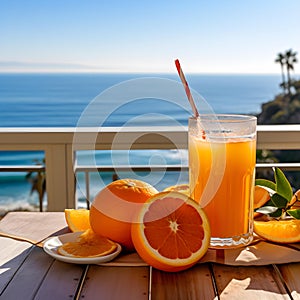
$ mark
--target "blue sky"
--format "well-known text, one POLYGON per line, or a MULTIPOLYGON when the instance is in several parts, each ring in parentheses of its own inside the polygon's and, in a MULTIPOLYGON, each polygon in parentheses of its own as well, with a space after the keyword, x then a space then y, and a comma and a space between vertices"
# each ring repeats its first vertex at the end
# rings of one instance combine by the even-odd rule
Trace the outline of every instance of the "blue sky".
MULTIPOLYGON (((295 51, 300 52, 299 0, 253 0, 249 1, 237 0, 143 0, 113 0, 107 1, 85 0, 2 0, 0 4, 0 72, 36 71, 69 72, 175 72, 174 59, 179 58, 186 73, 280 73, 280 66, 273 62, 277 54, 291 48, 295 51)), ((300 63, 295 65, 295 72, 299 73, 300 63)))

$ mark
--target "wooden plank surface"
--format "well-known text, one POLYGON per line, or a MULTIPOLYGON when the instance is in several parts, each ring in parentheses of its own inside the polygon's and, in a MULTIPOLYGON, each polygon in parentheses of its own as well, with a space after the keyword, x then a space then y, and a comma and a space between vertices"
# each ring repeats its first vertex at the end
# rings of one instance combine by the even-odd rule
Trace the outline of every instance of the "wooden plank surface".
POLYGON ((12 299, 22 299, 26 300, 29 299, 33 299, 39 288, 42 281, 49 269, 54 260, 54 259, 44 253, 42 249, 38 247, 34 247, 26 259, 17 271, 15 275, 10 282, 7 288, 6 288, 0 298, 7 300, 12 299))
POLYGON ((0 256, 0 296, 3 291, 16 272, 27 256, 31 250, 32 246, 30 243, 18 241, 8 238, 0 237, 0 249, 1 247, 0 256))
POLYGON ((65 299, 75 299, 77 289, 86 266, 84 265, 71 264, 62 262, 55 260, 43 280, 35 297, 35 300, 42 300, 65 299))
POLYGON ((282 275, 283 279, 285 282, 294 300, 300 300, 300 263, 292 263, 294 264, 289 264, 279 265, 277 266, 282 275))
POLYGON ((137 299, 139 300, 148 299, 149 281, 149 267, 105 267, 94 265, 90 267, 80 295, 80 299, 86 299, 90 300, 97 299, 104 299, 115 300, 113 299, 132 300, 137 299))
POLYGON ((200 264, 191 268, 191 269, 180 272, 174 273, 168 273, 153 269, 152 274, 151 299, 160 300, 175 300, 188 299, 192 300, 207 299, 214 299, 215 295, 214 288, 208 264, 200 264))
POLYGON ((272 267, 273 266, 238 267, 234 267, 215 264, 213 266, 213 270, 219 296, 221 300, 225 299, 236 300, 234 299, 240 300, 241 299, 245 300, 262 299, 266 300, 271 299, 290 299, 290 298, 280 279, 272 267))
MULTIPOLYGON (((161 272, 143 264, 130 256, 124 263, 119 258, 119 265, 115 266, 118 262, 110 262, 110 266, 102 266, 92 265, 87 267, 59 262, 47 255, 41 248, 33 246, 27 242, 0 236, 0 299, 73 299, 131 299, 216 299, 251 299, 293 299, 300 300, 300 263, 295 263, 279 265, 235 267, 212 263, 199 264, 188 270, 176 273, 161 272), (133 262, 135 266, 129 266, 133 262)), ((40 240, 51 234, 65 233, 66 227, 63 213, 10 213, 0 223, 0 230, 8 231, 35 240, 40 240)))
MULTIPOLYGON (((36 247, 30 245, 32 250, 24 261, 18 261, 18 268, 9 279, 9 285, 7 285, 8 281, 6 279, 6 286, 0 294, 0 299, 11 300, 20 299, 24 300, 35 299, 48 300, 57 299, 72 299, 74 298, 83 273, 85 266, 64 263, 53 259, 40 248, 36 247)), ((1 275, 1 282, 4 281, 5 277, 1 275)), ((25 242, 17 242, 21 244, 25 242)))

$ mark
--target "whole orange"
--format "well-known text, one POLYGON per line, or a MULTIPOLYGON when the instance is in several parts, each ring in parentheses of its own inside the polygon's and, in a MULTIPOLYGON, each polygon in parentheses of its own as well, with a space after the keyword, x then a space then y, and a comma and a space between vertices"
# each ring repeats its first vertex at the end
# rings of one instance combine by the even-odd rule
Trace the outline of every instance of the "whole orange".
POLYGON ((131 224, 135 215, 141 208, 143 203, 144 203, 152 196, 158 192, 153 186, 143 181, 132 179, 120 179, 111 183, 102 189, 95 197, 90 209, 90 224, 92 229, 96 234, 104 236, 120 244, 128 251, 133 251, 134 248, 131 237, 131 224))

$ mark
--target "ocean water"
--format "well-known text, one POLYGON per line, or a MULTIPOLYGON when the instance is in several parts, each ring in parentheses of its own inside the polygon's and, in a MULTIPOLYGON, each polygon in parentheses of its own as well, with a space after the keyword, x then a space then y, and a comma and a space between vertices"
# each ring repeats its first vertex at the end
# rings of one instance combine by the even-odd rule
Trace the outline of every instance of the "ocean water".
MULTIPOLYGON (((177 75, 173 74, 0 74, 0 127, 50 127, 101 126, 149 125, 153 124, 160 125, 187 124, 187 119, 191 112, 182 87, 177 75)), ((256 114, 260 112, 261 104, 273 99, 279 92, 280 75, 206 75, 186 74, 187 79, 195 97, 198 106, 206 112, 206 107, 216 113, 239 113, 256 114)), ((0 173, 0 212, 21 207, 30 209, 38 203, 36 194, 30 194, 31 185, 25 179, 26 173, 7 173, 0 173)), ((125 159, 131 164, 170 164, 187 163, 187 153, 183 151, 131 151, 125 159)), ((0 151, 0 165, 20 165, 35 164, 42 161, 44 156, 44 152, 26 151, 0 151)), ((153 184, 159 189, 178 182, 179 174, 144 174, 137 175, 153 184)), ((95 156, 97 164, 110 164, 112 154, 108 151, 95 156)), ((91 164, 90 152, 84 151, 78 154, 78 164, 91 164)), ((99 189, 98 174, 91 174, 91 193, 92 197, 99 189)), ((84 205, 84 192, 80 187, 84 185, 80 183, 78 190, 80 205, 84 205)), ((106 174, 102 179, 105 184, 111 180, 112 174, 106 174)), ((115 153, 116 158, 121 165, 124 153, 115 153)), ((79 173, 79 183, 84 181, 83 175, 79 173)), ((187 180, 187 173, 180 180, 187 180)), ((129 174, 119 174, 124 177, 129 174)))

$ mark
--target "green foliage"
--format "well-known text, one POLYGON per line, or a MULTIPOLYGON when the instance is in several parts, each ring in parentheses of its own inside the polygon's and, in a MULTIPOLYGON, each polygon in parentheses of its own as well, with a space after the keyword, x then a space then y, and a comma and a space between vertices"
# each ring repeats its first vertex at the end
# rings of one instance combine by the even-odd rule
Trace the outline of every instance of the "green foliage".
POLYGON ((296 209, 298 210, 287 210, 287 212, 288 214, 296 219, 300 219, 300 209, 296 209))
POLYGON ((270 193, 272 190, 274 194, 276 190, 276 184, 273 182, 269 180, 263 179, 256 179, 255 181, 255 185, 259 185, 265 188, 266 188, 270 189, 268 190, 270 193))
POLYGON ((276 192, 288 201, 290 201, 293 195, 293 192, 291 186, 289 182, 282 171, 278 168, 273 168, 276 185, 276 192))
POLYGON ((277 193, 276 193, 271 196, 271 200, 275 207, 276 207, 280 209, 284 209, 286 206, 288 202, 288 200, 279 194, 277 193))
POLYGON ((274 218, 283 218, 287 215, 296 219, 300 219, 300 209, 291 209, 296 203, 300 201, 296 196, 294 201, 292 201, 293 197, 293 193, 292 188, 284 173, 278 168, 273 168, 274 173, 275 183, 269 180, 261 179, 256 179, 255 184, 260 186, 266 190, 267 190, 270 196, 270 200, 262 207, 255 210, 257 212, 268 215, 274 218))

